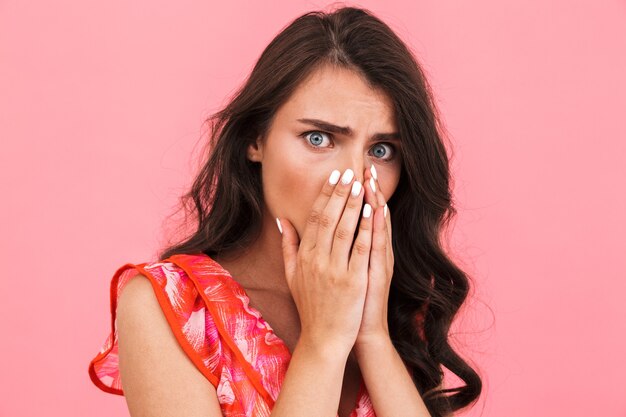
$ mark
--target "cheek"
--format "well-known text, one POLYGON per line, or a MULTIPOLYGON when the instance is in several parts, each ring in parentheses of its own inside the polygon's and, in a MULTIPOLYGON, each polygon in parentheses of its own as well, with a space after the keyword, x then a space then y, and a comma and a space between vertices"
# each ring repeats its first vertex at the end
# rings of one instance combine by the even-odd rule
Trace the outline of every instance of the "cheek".
POLYGON ((378 177, 378 182, 385 199, 385 202, 389 200, 395 191, 398 185, 400 179, 401 171, 402 171, 400 166, 392 166, 379 168, 377 165, 378 177))
POLYGON ((304 154, 295 148, 293 152, 273 153, 277 158, 266 158, 263 163, 262 170, 262 179, 265 203, 267 208, 273 215, 287 218, 294 226, 301 237, 307 220, 314 202, 318 196, 324 183, 327 179, 325 174, 318 164, 308 160, 304 154))

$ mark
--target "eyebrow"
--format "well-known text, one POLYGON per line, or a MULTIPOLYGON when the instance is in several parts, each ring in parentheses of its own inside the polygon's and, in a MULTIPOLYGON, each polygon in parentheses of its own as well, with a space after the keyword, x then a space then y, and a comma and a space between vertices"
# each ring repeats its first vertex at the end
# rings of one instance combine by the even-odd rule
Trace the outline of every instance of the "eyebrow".
MULTIPOLYGON (((353 130, 349 127, 344 127, 335 125, 329 122, 317 119, 301 118, 296 121, 312 125, 320 129, 333 133, 335 133, 347 136, 353 136, 353 130)), ((400 137, 398 132, 392 132, 390 133, 378 133, 374 134, 371 138, 372 141, 387 140, 400 142, 400 137)))

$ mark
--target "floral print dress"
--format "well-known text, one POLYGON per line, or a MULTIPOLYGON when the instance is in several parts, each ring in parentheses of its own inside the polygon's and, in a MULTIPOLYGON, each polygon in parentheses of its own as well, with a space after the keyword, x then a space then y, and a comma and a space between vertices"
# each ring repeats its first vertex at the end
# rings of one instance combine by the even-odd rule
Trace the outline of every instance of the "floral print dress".
MULTIPOLYGON (((178 254, 164 260, 136 265, 129 263, 122 266, 114 273, 110 288, 111 314, 111 331, 99 352, 90 362, 88 371, 92 382, 105 392, 123 395, 118 363, 118 351, 116 321, 116 306, 119 295, 126 282, 139 273, 149 278, 159 303, 173 332, 184 351, 202 374, 215 386, 223 416, 235 416, 262 417, 269 416, 277 398, 288 367, 291 355, 284 342, 274 334, 272 329, 259 312, 249 305, 249 298, 242 287, 221 265, 205 254, 178 254)), ((357 401, 349 417, 376 417, 364 383, 362 377, 357 401)))

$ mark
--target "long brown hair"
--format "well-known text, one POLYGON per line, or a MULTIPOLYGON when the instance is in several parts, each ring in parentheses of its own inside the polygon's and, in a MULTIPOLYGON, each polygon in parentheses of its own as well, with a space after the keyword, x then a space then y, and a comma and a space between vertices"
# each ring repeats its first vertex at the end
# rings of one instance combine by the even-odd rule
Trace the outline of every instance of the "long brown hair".
POLYGON ((210 256, 234 249, 244 249, 258 237, 262 218, 263 201, 259 164, 246 159, 246 148, 260 136, 264 137, 276 111, 294 91, 300 82, 319 66, 330 64, 357 71, 374 87, 383 91, 391 98, 402 143, 402 170, 398 187, 388 202, 392 214, 394 270, 389 299, 388 320, 392 342, 411 372, 413 381, 433 417, 446 416, 476 401, 481 393, 482 383, 478 374, 449 344, 448 335, 452 321, 466 298, 470 288, 468 276, 446 254, 442 246, 444 230, 456 214, 452 199, 449 160, 443 141, 444 133, 430 87, 418 63, 408 48, 390 28, 365 8, 341 7, 330 13, 315 10, 298 17, 275 37, 263 52, 245 83, 224 108, 207 119, 210 125, 207 158, 190 189, 181 199, 187 222, 192 218, 196 228, 179 242, 163 250, 158 256, 163 259, 179 253, 204 253, 210 256), (464 381, 464 386, 442 389, 443 366, 464 381))

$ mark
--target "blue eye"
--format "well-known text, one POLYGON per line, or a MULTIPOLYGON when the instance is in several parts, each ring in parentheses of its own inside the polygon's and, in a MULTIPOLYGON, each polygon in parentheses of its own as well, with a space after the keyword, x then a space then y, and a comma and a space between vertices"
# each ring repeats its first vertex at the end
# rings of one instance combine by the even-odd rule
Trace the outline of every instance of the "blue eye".
MULTIPOLYGON (((374 151, 373 152, 374 156, 380 161, 384 163, 390 162, 396 158, 397 154, 396 146, 388 142, 380 142, 373 146, 374 151), (390 152, 385 150, 386 147, 391 149, 391 156, 386 156, 390 152)), ((306 131, 299 135, 299 136, 304 138, 308 146, 314 149, 319 149, 329 147, 327 146, 320 146, 324 141, 324 136, 328 137, 330 143, 330 138, 332 138, 332 134, 315 130, 313 131, 306 131)))
MULTIPOLYGON (((390 144, 386 143, 379 143, 374 146, 375 150, 377 146, 378 148, 376 149, 380 150, 381 148, 382 147, 378 147, 384 145, 388 147, 393 149, 392 154, 392 156, 387 158, 387 160, 393 159, 395 157, 395 153, 396 151, 394 146, 390 144)), ((373 153, 377 158, 384 159, 383 157, 389 153, 389 151, 383 152, 382 155, 380 151, 375 151, 373 153)))
POLYGON ((326 133, 318 131, 311 131, 307 132, 304 132, 302 135, 310 146, 317 147, 323 142, 323 136, 327 134, 326 133), (309 134, 311 135, 308 139, 306 138, 309 134))

